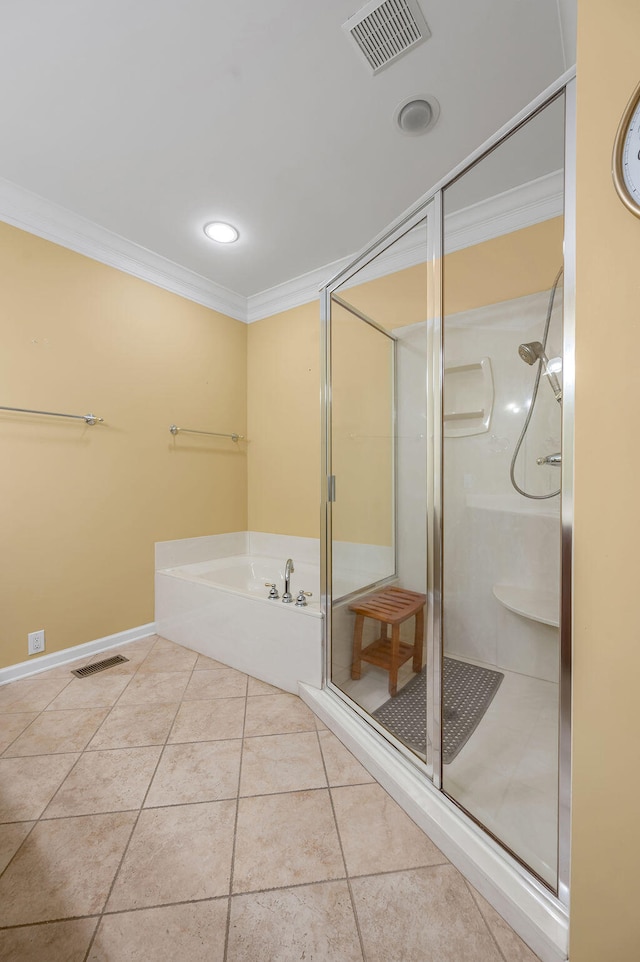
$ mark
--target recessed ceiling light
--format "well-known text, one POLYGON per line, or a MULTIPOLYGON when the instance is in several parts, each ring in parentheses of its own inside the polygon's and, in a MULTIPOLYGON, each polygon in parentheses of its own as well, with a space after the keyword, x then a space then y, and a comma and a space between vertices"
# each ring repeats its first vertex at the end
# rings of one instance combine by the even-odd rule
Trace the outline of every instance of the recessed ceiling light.
POLYGON ((210 222, 205 225, 203 229, 206 236, 210 239, 220 243, 228 244, 237 241, 239 237, 239 233, 237 229, 231 225, 223 222, 210 222))
POLYGON ((434 126, 439 116, 440 108, 437 100, 432 97, 414 96, 405 100, 398 105, 394 113, 394 121, 402 133, 411 136, 423 134, 434 126))

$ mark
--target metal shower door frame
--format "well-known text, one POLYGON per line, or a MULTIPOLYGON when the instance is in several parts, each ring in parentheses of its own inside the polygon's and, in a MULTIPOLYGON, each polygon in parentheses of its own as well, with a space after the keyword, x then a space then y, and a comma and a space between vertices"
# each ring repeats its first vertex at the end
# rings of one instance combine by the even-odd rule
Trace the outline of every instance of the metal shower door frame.
MULTIPOLYGON (((575 191, 576 92, 575 68, 571 68, 432 188, 425 196, 321 289, 322 357, 322 457, 321 590, 325 637, 324 686, 381 733, 409 762, 429 776, 434 788, 441 791, 442 627, 442 395, 444 378, 442 340, 442 272, 444 247, 443 190, 563 92, 565 99, 564 253, 562 455, 560 664, 559 707, 558 902, 565 908, 569 905, 570 862, 572 646, 573 630, 573 536, 575 369, 575 191), (331 399, 330 364, 331 336, 331 294, 412 226, 427 218, 429 324, 428 361, 426 374, 428 419, 427 470, 427 588, 429 601, 427 650, 428 668, 428 692, 432 699, 433 712, 427 714, 427 730, 433 746, 427 766, 331 682, 331 399)), ((548 894, 549 888, 515 858, 512 865, 526 876, 533 887, 548 894)), ((501 845, 505 859, 511 856, 501 845)))
MULTIPOLYGON (((575 70, 571 70, 543 93, 439 186, 435 196, 438 211, 434 279, 436 285, 433 342, 431 411, 434 419, 433 500, 428 506, 434 604, 430 622, 434 645, 440 652, 434 663, 434 751, 433 784, 442 791, 441 731, 436 730, 442 719, 443 595, 443 439, 442 402, 444 386, 443 278, 445 248, 443 194, 445 189, 560 96, 565 96, 564 222, 563 374, 561 496, 560 631, 559 674, 557 887, 552 890, 562 905, 569 906, 570 872, 572 651, 573 625, 573 511, 574 471, 573 440, 575 404, 575 70)), ((499 844, 537 880, 535 873, 496 836, 499 844)), ((466 811, 468 816, 493 837, 493 833, 466 811)))
MULTIPOLYGON (((321 604, 324 615, 324 636, 323 685, 375 728, 405 756, 415 762, 431 777, 431 766, 423 765, 415 755, 331 681, 332 624, 330 614, 332 610, 332 505, 336 496, 336 484, 333 472, 331 444, 331 419, 332 411, 331 366, 332 325, 331 308, 333 295, 401 237, 426 220, 428 239, 432 232, 433 204, 431 198, 397 220, 394 225, 375 240, 346 268, 333 278, 320 292, 322 334, 321 339, 321 543, 320 585, 321 604)), ((369 318, 363 316, 364 321, 379 329, 396 342, 394 334, 383 329, 369 318)), ((425 256, 430 257, 429 242, 425 246, 425 256)), ((397 569, 397 537, 394 531, 394 537, 397 569)), ((397 518, 397 505, 394 504, 394 517, 397 518)), ((359 314, 349 306, 351 313, 359 314)), ((394 494, 394 503, 397 491, 396 483, 394 494)))

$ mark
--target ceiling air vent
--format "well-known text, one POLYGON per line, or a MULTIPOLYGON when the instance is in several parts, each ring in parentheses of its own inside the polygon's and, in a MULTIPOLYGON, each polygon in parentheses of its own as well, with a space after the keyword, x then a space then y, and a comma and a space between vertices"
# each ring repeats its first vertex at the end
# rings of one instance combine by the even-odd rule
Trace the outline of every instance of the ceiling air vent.
POLYGON ((429 38, 430 32, 417 0, 375 0, 367 4, 355 15, 343 24, 343 28, 355 44, 375 74, 423 41, 429 38))

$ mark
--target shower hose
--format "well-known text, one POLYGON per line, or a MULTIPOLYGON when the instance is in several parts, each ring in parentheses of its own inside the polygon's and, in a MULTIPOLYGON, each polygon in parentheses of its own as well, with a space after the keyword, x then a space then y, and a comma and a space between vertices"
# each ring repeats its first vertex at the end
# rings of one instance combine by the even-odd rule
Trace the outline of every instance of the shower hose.
MULTIPOLYGON (((534 411, 543 365, 542 359, 539 359, 531 403, 523 427, 515 447, 510 466, 510 476, 511 484, 517 492, 528 499, 537 500, 549 499, 560 494, 561 488, 550 493, 538 495, 529 493, 519 486, 515 479, 515 467, 519 452, 525 437, 534 411)), ((557 274, 551 289, 547 311, 542 346, 545 352, 556 292, 563 273, 562 267, 557 274)))

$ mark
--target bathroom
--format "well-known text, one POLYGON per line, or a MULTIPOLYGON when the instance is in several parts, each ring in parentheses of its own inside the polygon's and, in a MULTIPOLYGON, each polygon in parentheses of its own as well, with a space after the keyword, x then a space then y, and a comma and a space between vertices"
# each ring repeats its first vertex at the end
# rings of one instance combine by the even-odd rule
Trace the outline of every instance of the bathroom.
MULTIPOLYGON (((319 541, 321 411, 317 400, 322 377, 317 299, 309 290, 307 301, 255 312, 251 325, 234 317, 234 305, 213 309, 5 222, 0 225, 2 286, 5 305, 4 404, 74 412, 91 411, 105 420, 97 425, 4 418, 2 428, 9 471, 3 472, 5 550, 3 565, 3 669, 24 663, 27 633, 44 626, 48 654, 96 640, 141 637, 154 631, 154 545, 242 531, 319 541), (242 440, 169 433, 171 425, 242 435, 242 440)), ((619 630, 606 644, 632 652, 616 570, 604 538, 602 558, 583 558, 576 596, 590 618, 579 619, 584 638, 576 727, 580 764, 573 798, 584 807, 576 829, 576 865, 581 867, 576 893, 576 945, 587 944, 593 894, 602 890, 590 854, 597 814, 585 743, 593 741, 588 719, 603 670, 602 655, 585 623, 605 629, 604 617, 592 611, 598 592, 611 589, 619 630)), ((494 421, 485 435, 448 439, 450 448, 483 444, 510 487, 504 437, 512 437, 494 421)), ((615 128, 630 81, 627 74, 613 70, 620 30, 608 25, 611 105, 606 108, 615 128)), ((586 10, 583 46, 586 91, 594 93, 602 41, 592 11, 586 10)), ((517 356, 518 345, 542 340, 545 303, 507 346, 518 374, 536 376, 517 356)), ((614 734, 597 748, 607 758, 601 779, 617 780, 622 796, 632 797, 632 775, 606 755, 614 734)), ((575 448, 587 475, 610 473, 617 465, 593 466, 593 445, 584 428, 575 448)), ((601 507, 602 490, 583 489, 583 538, 588 538, 601 507)), ((612 411, 613 400, 601 399, 603 407, 594 413, 603 439, 619 430, 619 410, 612 411)), ((611 368, 632 375, 630 345, 623 339, 612 347, 611 368)), ((610 241, 622 264, 607 271, 624 292, 623 259, 636 241, 610 241)), ((600 363, 601 342, 587 331, 583 349, 588 371, 600 363)), ((623 483, 619 503, 608 507, 620 537, 626 521, 623 483)), ((531 457, 555 453, 557 432, 542 433, 542 450, 532 444, 531 457)), ((606 729, 624 712, 617 699, 607 697, 606 729)), ((460 480, 468 504, 473 494, 474 471, 467 465, 460 480)), ((555 257, 539 291, 547 297, 559 265, 555 257)), ((620 851, 614 827, 606 824, 607 852, 620 851)), ((555 401, 545 380, 539 392, 553 417, 555 401)), ((611 234, 626 231, 611 200, 611 234)), ((594 374, 585 411, 591 412, 601 375, 594 374)), ((516 441, 524 412, 501 412, 514 426, 516 441)), ((617 316, 631 320, 631 309, 620 292, 617 316)), ((413 451, 418 451, 425 431, 411 427, 413 451)), ((538 475, 553 484, 556 467, 542 466, 538 475)), ((491 510, 475 502, 479 525, 491 510)), ((600 295, 584 311, 607 307, 600 295)), ((616 907, 606 915, 624 930, 616 907)), ((483 345, 481 355, 493 357, 499 349, 483 345)), ((583 117, 585 139, 597 134, 583 117)), ((614 854, 598 853, 604 864, 614 864, 614 854)), ((540 511, 541 525, 551 524, 550 512, 540 511)), ((520 617, 503 608, 500 618, 520 617)), ((626 889, 613 901, 624 905, 626 889)), ((314 290, 329 277, 314 278, 314 290)), ((548 682, 543 665, 536 677, 548 682)), ((632 818, 619 819, 628 831, 632 818)), ((594 296, 586 286, 584 300, 594 296)))

